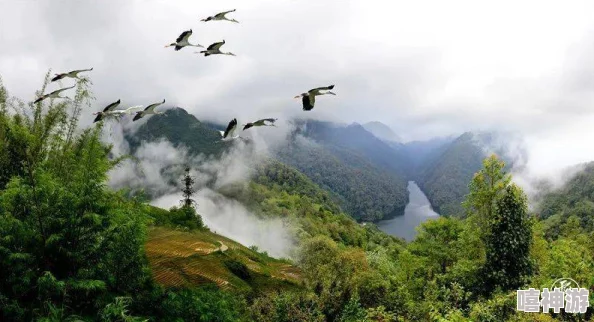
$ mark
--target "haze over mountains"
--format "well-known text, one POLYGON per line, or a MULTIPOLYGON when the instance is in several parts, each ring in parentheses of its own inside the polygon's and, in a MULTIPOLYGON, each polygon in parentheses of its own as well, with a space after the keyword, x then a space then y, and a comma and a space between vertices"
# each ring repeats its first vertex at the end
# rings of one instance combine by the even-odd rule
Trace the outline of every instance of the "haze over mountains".
MULTIPOLYGON (((493 133, 465 133, 458 137, 436 138, 430 140, 401 143, 388 139, 398 139, 397 135, 387 126, 377 121, 363 125, 355 123, 347 125, 313 120, 296 119, 275 128, 251 129, 241 134, 254 140, 251 144, 259 146, 272 140, 286 140, 274 147, 264 144, 265 149, 257 148, 259 157, 275 159, 302 172, 318 185, 330 193, 331 198, 348 214, 359 221, 375 221, 401 215, 408 201, 407 181, 416 181, 427 196, 435 210, 442 215, 458 215, 464 213, 460 205, 468 191, 468 183, 474 173, 481 168, 483 158, 490 153, 500 153, 504 159, 511 160, 502 149, 494 148, 498 135, 493 133)), ((127 132, 126 137, 132 153, 144 142, 166 139, 175 147, 183 147, 191 155, 200 155, 204 158, 217 158, 238 143, 221 142, 218 131, 226 125, 200 121, 180 107, 166 111, 167 117, 151 118, 134 132, 127 132)))

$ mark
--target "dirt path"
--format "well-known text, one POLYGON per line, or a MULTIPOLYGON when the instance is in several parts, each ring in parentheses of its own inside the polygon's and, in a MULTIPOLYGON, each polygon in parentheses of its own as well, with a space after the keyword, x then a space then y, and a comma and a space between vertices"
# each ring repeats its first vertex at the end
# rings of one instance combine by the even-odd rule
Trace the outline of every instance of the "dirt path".
POLYGON ((229 249, 228 248, 222 241, 218 241, 221 243, 221 247, 220 245, 219 250, 222 252, 224 252, 229 249))

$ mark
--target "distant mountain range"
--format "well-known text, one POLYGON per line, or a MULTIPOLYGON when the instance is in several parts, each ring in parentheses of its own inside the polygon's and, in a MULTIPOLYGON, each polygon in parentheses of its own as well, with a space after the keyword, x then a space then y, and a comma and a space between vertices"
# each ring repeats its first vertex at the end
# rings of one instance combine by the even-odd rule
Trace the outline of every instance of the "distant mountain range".
MULTIPOLYGON (((310 120, 293 120, 294 127, 286 145, 272 152, 272 157, 300 171, 325 190, 346 213, 360 221, 374 221, 403 214, 408 198, 407 181, 415 180, 427 196, 436 211, 441 214, 451 216, 464 215, 460 204, 468 192, 468 183, 472 177, 482 166, 482 161, 493 145, 494 137, 491 133, 465 133, 458 137, 442 138, 401 144, 397 135, 387 126, 379 122, 372 122, 361 125, 356 123, 348 125, 310 120)), ((231 146, 232 142, 220 142, 218 130, 224 129, 226 125, 200 121, 180 107, 166 111, 166 117, 152 117, 133 134, 125 136, 133 150, 143 141, 153 141, 161 137, 171 141, 174 146, 185 146, 191 154, 219 155, 231 146)))
POLYGON ((365 130, 366 130, 378 138, 385 141, 392 142, 401 142, 401 138, 388 126, 378 121, 369 122, 362 125, 365 130))

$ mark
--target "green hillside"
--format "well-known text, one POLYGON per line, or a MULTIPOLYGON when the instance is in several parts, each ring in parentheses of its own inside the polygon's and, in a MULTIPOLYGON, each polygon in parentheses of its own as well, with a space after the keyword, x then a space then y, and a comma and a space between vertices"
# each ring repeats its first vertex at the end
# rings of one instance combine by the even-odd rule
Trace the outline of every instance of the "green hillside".
POLYGON ((571 218, 575 219, 579 224, 581 228, 588 232, 594 232, 594 163, 589 163, 578 166, 581 170, 572 176, 560 189, 545 195, 538 206, 537 215, 541 218, 546 220, 550 227, 550 233, 555 236, 559 234, 560 228, 571 218))
POLYGON ((475 172, 482 167, 482 161, 485 156, 484 151, 474 143, 474 135, 469 132, 462 135, 455 140, 441 153, 428 160, 420 167, 418 183, 420 187, 427 196, 433 207, 439 214, 446 216, 459 216, 465 214, 461 204, 468 192, 468 183, 475 172))
POLYGON ((127 133, 126 138, 130 145, 133 153, 138 146, 144 141, 149 142, 155 141, 160 138, 165 138, 169 141, 176 147, 182 145, 187 148, 190 153, 196 155, 202 154, 218 156, 232 143, 220 141, 220 134, 208 125, 201 122, 182 108, 173 108, 165 112, 164 116, 160 117, 152 117, 147 120, 145 124, 141 125, 135 133, 127 133))
POLYGON ((223 289, 228 289, 236 291, 256 291, 260 292, 296 288, 300 287, 301 278, 299 269, 287 262, 275 259, 244 246, 230 239, 208 231, 200 230, 185 231, 181 229, 176 229, 161 227, 155 227, 149 230, 147 242, 145 246, 148 259, 154 280, 165 287, 196 287, 211 284, 223 289))

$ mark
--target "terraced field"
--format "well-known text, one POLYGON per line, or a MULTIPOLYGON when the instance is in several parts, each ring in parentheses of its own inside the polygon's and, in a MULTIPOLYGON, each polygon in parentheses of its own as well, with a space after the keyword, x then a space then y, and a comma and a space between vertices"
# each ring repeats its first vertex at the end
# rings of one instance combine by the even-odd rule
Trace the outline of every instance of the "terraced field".
POLYGON ((168 287, 190 287, 213 283, 224 289, 234 289, 245 290, 282 289, 300 287, 301 283, 300 269, 284 261, 275 259, 256 252, 232 240, 208 231, 184 231, 161 227, 154 227, 149 232, 149 236, 146 246, 146 251, 152 270, 154 279, 159 283, 168 287), (249 273, 244 273, 243 268, 249 273))

